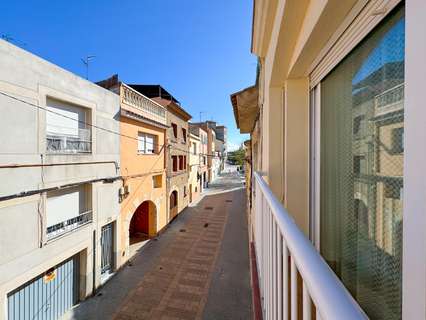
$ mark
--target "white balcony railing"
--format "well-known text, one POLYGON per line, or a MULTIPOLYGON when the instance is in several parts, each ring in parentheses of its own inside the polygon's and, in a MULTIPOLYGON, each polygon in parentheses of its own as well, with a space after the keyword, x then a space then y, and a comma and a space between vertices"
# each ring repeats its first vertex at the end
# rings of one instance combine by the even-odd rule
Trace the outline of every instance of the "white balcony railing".
POLYGON ((143 116, 148 119, 150 119, 163 124, 166 124, 166 112, 165 108, 154 101, 145 96, 128 86, 122 83, 122 91, 121 98, 122 102, 135 108, 143 116))
POLYGON ((365 314, 305 235, 297 226, 286 210, 273 194, 263 179, 258 173, 254 173, 255 197, 254 237, 259 275, 259 285, 261 294, 264 319, 288 319, 289 312, 292 320, 299 319, 311 319, 312 303, 315 307, 316 313, 316 319, 343 320, 368 319, 365 314), (301 289, 297 274, 298 272, 302 278, 301 289), (298 314, 300 304, 303 315, 298 314))
POLYGON ((377 116, 400 110, 403 108, 404 96, 404 83, 403 83, 389 89, 374 97, 375 109, 375 115, 377 116))
POLYGON ((72 218, 56 224, 49 227, 47 227, 47 239, 48 241, 56 238, 62 235, 77 229, 91 222, 92 222, 92 211, 87 211, 77 216, 72 218))
POLYGON ((46 133, 46 148, 48 152, 53 153, 91 153, 91 133, 90 129, 72 129, 68 128, 49 125, 49 128, 46 133))

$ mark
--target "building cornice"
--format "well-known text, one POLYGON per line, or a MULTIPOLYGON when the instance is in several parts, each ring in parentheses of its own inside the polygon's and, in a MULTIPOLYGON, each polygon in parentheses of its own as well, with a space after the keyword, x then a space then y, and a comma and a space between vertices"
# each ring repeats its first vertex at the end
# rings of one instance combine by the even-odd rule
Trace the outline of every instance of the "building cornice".
POLYGON ((134 120, 150 125, 156 127, 163 129, 167 129, 170 127, 168 126, 163 124, 147 118, 135 113, 125 109, 121 108, 120 113, 121 116, 134 120))
POLYGON ((272 26, 274 22, 275 14, 276 7, 279 0, 254 0, 253 3, 252 33, 251 46, 251 52, 259 57, 265 57, 271 36, 272 26))

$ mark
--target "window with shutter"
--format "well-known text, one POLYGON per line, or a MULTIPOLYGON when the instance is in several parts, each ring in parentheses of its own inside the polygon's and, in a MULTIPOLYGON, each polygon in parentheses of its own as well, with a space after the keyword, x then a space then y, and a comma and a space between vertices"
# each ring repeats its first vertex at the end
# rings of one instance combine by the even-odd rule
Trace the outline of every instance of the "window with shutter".
POLYGON ((46 148, 48 152, 55 153, 84 153, 91 152, 91 133, 90 126, 87 124, 88 118, 86 109, 78 106, 61 101, 55 100, 49 98, 47 99, 46 116, 46 148))

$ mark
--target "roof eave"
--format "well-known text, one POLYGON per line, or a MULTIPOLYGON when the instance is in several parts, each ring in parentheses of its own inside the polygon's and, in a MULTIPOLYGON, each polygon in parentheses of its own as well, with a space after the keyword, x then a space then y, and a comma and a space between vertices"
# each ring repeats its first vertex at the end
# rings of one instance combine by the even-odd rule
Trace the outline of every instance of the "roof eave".
POLYGON ((234 116, 236 121, 237 127, 240 131, 240 133, 251 133, 253 128, 256 121, 259 110, 258 103, 258 86, 252 86, 245 89, 235 93, 231 95, 231 102, 233 106, 234 116))

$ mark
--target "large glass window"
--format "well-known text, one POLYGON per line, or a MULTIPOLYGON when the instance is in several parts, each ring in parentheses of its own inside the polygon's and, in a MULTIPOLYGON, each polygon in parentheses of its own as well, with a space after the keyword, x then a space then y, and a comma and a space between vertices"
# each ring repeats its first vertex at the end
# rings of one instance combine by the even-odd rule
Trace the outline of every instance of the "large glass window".
POLYGON ((320 247, 323 256, 371 319, 401 319, 402 271, 402 219, 404 102, 404 60, 405 32, 404 7, 395 10, 321 82, 321 138, 320 247))

